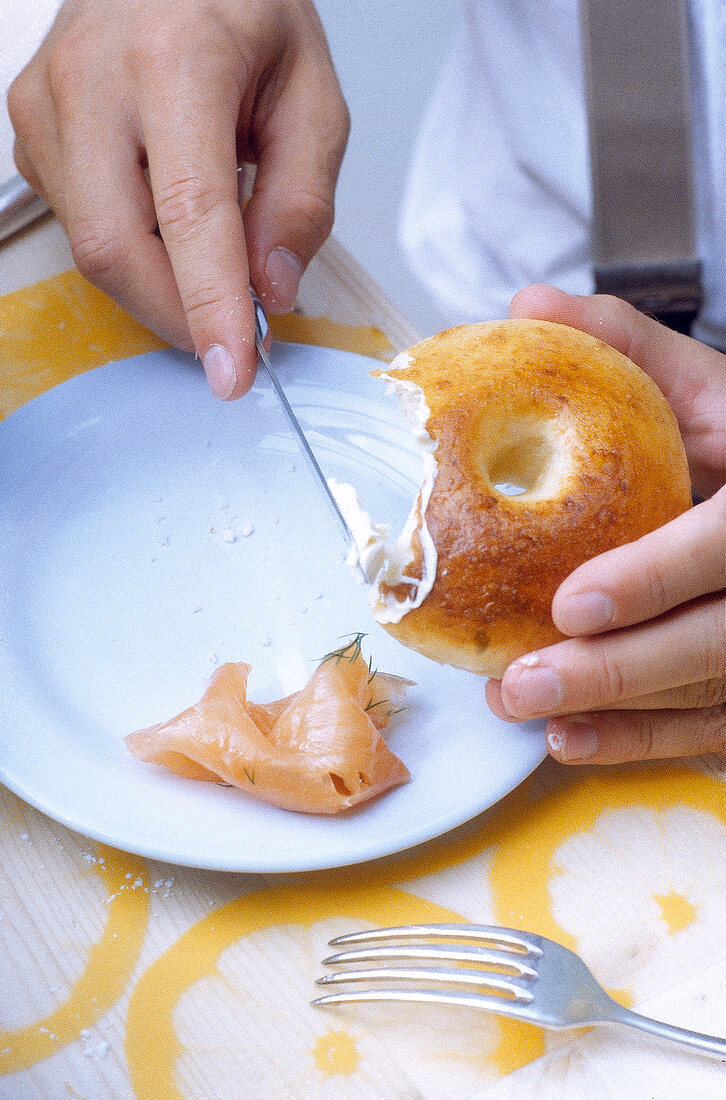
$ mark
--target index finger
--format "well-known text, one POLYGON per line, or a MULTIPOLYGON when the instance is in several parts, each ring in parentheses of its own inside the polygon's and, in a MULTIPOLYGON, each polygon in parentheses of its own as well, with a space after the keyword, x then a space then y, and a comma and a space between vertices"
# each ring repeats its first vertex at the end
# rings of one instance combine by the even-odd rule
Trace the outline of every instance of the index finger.
POLYGON ((505 671, 500 687, 502 705, 510 717, 528 719, 541 716, 574 715, 584 711, 609 710, 626 701, 637 708, 637 700, 689 685, 722 681, 726 672, 726 623, 723 598, 719 595, 703 598, 681 606, 664 617, 595 637, 571 638, 516 660, 505 671))
POLYGON ((237 181, 236 124, 240 92, 235 82, 206 68, 204 81, 176 75, 174 83, 156 78, 138 105, 146 145, 151 186, 161 236, 167 249, 193 343, 201 359, 212 391, 220 398, 237 398, 252 386, 257 363, 254 339, 254 315, 249 292, 249 275, 237 181))

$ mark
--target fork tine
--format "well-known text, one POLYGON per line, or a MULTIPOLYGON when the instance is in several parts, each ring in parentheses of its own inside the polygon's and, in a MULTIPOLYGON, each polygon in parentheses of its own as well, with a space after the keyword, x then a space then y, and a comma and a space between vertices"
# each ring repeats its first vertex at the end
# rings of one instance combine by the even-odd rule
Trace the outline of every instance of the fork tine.
POLYGON ((502 1015, 523 1019, 534 1023, 538 1022, 530 1007, 504 997, 471 992, 428 989, 375 989, 326 994, 313 1000, 311 1004, 315 1006, 325 1006, 358 1002, 412 1002, 456 1005, 462 1007, 479 1009, 502 1015))
POLYGON ((526 986, 537 978, 537 971, 529 962, 535 963, 543 954, 540 938, 512 929, 492 926, 452 924, 421 924, 359 931, 331 939, 330 946, 348 948, 322 961, 328 965, 396 960, 465 962, 475 964, 476 969, 430 967, 380 966, 362 970, 340 970, 318 979, 320 985, 355 983, 370 980, 375 988, 348 990, 325 994, 311 1002, 317 1006, 377 1001, 449 1004, 532 1020, 534 993, 526 986), (384 980, 420 982, 426 981, 479 986, 477 991, 434 988, 384 988, 375 984, 384 980), (417 940, 417 943, 395 943, 396 940, 417 940), (450 941, 437 944, 431 940, 450 941), (496 972, 483 968, 496 967, 496 972), (361 948, 357 944, 373 944, 361 948))
POLYGON ((380 980, 428 981, 445 983, 472 985, 502 994, 521 1003, 531 1003, 533 995, 529 989, 503 977, 485 972, 460 968, 431 968, 421 969, 410 967, 376 967, 363 970, 337 971, 318 978, 315 984, 324 985, 370 981, 376 982, 380 980))
POLYGON ((537 978, 537 971, 526 962, 523 955, 492 950, 476 945, 464 945, 434 944, 430 943, 421 945, 380 945, 340 952, 323 960, 325 965, 339 965, 345 963, 375 962, 386 959, 445 960, 472 963, 503 968, 508 971, 513 971, 521 977, 537 978))
POLYGON ((538 958, 543 954, 541 937, 514 929, 497 926, 441 923, 443 924, 421 924, 364 930, 339 936, 329 941, 329 946, 335 946, 391 939, 430 938, 453 939, 459 941, 469 939, 496 944, 505 950, 512 950, 538 958))

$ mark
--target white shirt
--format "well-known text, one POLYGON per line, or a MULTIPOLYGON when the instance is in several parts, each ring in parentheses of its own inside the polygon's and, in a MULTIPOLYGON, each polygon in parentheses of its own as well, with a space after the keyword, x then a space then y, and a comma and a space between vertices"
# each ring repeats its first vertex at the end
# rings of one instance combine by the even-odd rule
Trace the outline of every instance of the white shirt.
MULTIPOLYGON (((590 259, 591 181, 577 0, 465 0, 462 21, 421 128, 404 199, 400 237, 412 268, 445 310, 452 323, 506 317, 513 293, 532 282, 546 282, 573 293, 592 293, 593 281, 590 259)), ((694 334, 726 349, 726 3, 722 0, 689 0, 698 243, 703 269, 705 303, 694 334)))

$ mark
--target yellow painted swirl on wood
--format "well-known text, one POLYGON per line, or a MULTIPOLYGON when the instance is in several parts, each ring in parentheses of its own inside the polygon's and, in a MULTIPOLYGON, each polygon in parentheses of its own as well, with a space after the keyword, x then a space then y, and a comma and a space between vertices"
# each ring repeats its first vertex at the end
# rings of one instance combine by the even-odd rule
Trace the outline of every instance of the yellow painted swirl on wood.
POLYGON ((149 894, 144 860, 99 844, 98 859, 92 866, 106 886, 109 895, 108 918, 100 939, 90 948, 84 971, 75 983, 67 1000, 50 1014, 34 1023, 15 1030, 0 1030, 0 1076, 22 1070, 56 1053, 61 1047, 78 1039, 82 1031, 90 1027, 106 1013, 124 991, 138 959, 148 922, 149 894))

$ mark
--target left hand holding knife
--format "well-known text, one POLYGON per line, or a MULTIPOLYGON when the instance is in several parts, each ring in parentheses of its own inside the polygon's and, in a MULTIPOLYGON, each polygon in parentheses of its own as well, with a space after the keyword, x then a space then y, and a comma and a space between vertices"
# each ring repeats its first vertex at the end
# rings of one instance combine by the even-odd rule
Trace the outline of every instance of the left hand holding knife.
POLYGON ((254 312, 247 289, 252 280, 270 313, 291 309, 302 272, 332 228, 334 188, 348 135, 348 118, 320 23, 312 3, 298 0, 181 0, 171 5, 165 0, 65 0, 45 41, 9 89, 8 108, 16 133, 15 162, 34 192, 51 206, 68 235, 77 268, 138 320, 173 345, 200 355, 213 393, 224 399, 237 398, 249 389, 255 376, 254 312), (253 192, 243 214, 239 199, 238 161, 257 163, 253 192))

